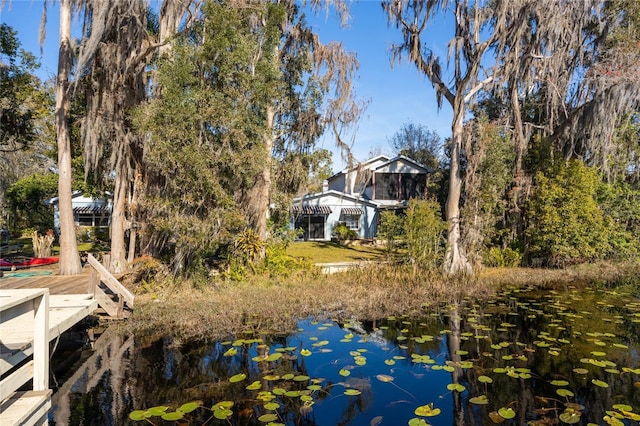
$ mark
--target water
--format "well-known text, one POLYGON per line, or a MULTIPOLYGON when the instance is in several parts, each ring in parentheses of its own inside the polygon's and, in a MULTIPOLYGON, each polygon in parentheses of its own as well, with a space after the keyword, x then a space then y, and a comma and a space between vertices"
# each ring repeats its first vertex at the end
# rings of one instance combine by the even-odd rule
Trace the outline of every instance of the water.
MULTIPOLYGON (((167 338, 146 345, 131 337, 103 336, 94 354, 58 397, 51 424, 144 425, 129 419, 130 412, 163 405, 168 413, 193 400, 203 404, 183 417, 190 424, 272 425, 397 425, 416 424, 457 425, 528 424, 639 424, 640 414, 640 301, 629 295, 613 291, 567 289, 559 292, 506 290, 494 300, 480 302, 466 301, 458 306, 444 306, 428 311, 420 320, 398 317, 366 322, 301 321, 296 332, 288 336, 256 335, 223 342, 199 342, 179 345, 167 338), (234 402, 229 411, 219 409, 215 414, 228 419, 218 420, 209 408, 223 401, 234 402)), ((158 415, 148 418, 155 424, 165 424, 158 415)))

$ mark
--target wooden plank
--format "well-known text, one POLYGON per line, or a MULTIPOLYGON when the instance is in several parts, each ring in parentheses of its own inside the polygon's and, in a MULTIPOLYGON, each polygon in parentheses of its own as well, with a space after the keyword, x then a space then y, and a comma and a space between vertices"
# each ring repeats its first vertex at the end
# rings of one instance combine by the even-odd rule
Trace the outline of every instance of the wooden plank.
POLYGON ((0 381, 0 401, 3 401, 12 395, 18 389, 33 378, 34 362, 35 361, 31 360, 8 376, 0 381))
POLYGON ((14 306, 16 306, 34 298, 43 295, 45 291, 42 289, 25 289, 21 290, 0 290, 0 311, 4 311, 14 306))
MULTIPOLYGON (((55 339, 82 319, 94 312, 98 307, 98 300, 90 299, 90 295, 81 294, 79 295, 58 295, 50 296, 49 323, 48 341, 55 339)), ((9 350, 3 350, 0 360, 0 374, 4 374, 29 356, 33 354, 33 333, 24 332, 27 330, 33 330, 33 318, 21 317, 17 320, 12 320, 1 324, 1 338, 3 345, 9 350)))
POLYGON ((104 309, 109 316, 116 318, 118 318, 120 314, 120 310, 118 305, 99 287, 96 286, 94 296, 97 301, 98 305, 104 309))
POLYGON ((134 297, 132 293, 125 287, 99 262, 89 253, 87 258, 89 263, 99 274, 103 283, 109 287, 110 290, 124 298, 130 308, 134 306, 134 297))
POLYGON ((49 325, 50 321, 49 306, 49 291, 47 289, 44 295, 34 300, 34 320, 33 355, 34 366, 33 377, 33 385, 32 389, 35 391, 43 391, 49 389, 49 325))
MULTIPOLYGON (((98 301, 94 299, 89 300, 85 299, 86 295, 76 295, 79 296, 75 301, 75 306, 55 307, 50 309, 49 339, 52 340, 57 337, 70 328, 82 319, 89 315, 97 309, 98 305, 98 301)), ((62 297, 74 296, 73 295, 58 295, 52 296, 54 299, 54 304, 59 304, 63 302, 55 299, 62 297)))
POLYGON ((51 390, 45 391, 35 391, 19 392, 15 393, 13 397, 5 400, 0 404, 0 424, 3 426, 26 426, 47 424, 47 414, 51 407, 51 390))

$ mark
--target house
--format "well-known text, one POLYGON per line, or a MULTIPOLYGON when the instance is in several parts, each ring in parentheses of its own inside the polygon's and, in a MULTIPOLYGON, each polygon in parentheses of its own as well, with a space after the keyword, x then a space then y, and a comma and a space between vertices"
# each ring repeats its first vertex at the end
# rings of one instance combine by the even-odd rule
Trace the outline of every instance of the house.
MULTIPOLYGON (((112 205, 112 201, 109 199, 92 197, 83 195, 82 191, 74 191, 72 195, 72 205, 74 216, 75 225, 79 227, 104 228, 108 228, 110 224, 112 205)), ((54 226, 56 234, 59 234, 60 228, 59 203, 59 197, 55 197, 46 201, 46 203, 53 206, 54 210, 54 226)))
POLYGON ((291 225, 296 229, 302 229, 302 238, 306 240, 330 240, 333 228, 340 222, 344 222, 348 228, 357 232, 359 237, 365 239, 375 238, 381 211, 406 208, 408 199, 426 197, 426 176, 433 171, 405 156, 389 157, 380 155, 353 167, 348 167, 332 176, 324 183, 322 192, 299 197, 293 200, 291 225))

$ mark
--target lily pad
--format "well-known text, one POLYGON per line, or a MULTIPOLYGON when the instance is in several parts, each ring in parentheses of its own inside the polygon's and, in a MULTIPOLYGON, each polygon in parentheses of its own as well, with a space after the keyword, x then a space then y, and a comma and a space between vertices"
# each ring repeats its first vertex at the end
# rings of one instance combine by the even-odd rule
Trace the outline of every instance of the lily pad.
POLYGON ((431 403, 429 404, 420 406, 415 409, 415 414, 419 416, 428 417, 433 417, 438 415, 441 413, 441 409, 432 407, 435 404, 431 403))
POLYGON ((278 416, 275 414, 271 413, 267 413, 267 414, 262 415, 257 419, 261 422, 266 423, 274 421, 278 419, 278 416))
POLYGON ((166 421, 175 421, 180 420, 184 417, 184 413, 179 411, 174 411, 176 412, 169 412, 162 415, 161 418, 166 421))
POLYGON ((569 390, 564 388, 559 388, 561 389, 557 389, 556 392, 559 396, 566 397, 573 397, 574 395, 574 393, 573 392, 569 390))
POLYGON ((487 396, 485 395, 478 395, 480 396, 473 397, 469 399, 469 402, 476 405, 485 405, 489 403, 489 400, 487 396))
POLYGON ((493 383, 493 379, 491 377, 484 375, 482 375, 478 377, 478 381, 482 383, 489 383, 487 384, 493 383))
POLYGON ((498 414, 503 418, 509 420, 509 419, 513 419, 516 415, 515 411, 511 408, 507 408, 503 407, 498 410, 498 414))
POLYGON ((595 385, 603 388, 607 388, 610 386, 605 382, 600 380, 594 379, 591 380, 591 382, 595 385))
POLYGON ((147 417, 147 411, 145 410, 135 410, 129 414, 129 418, 134 421, 141 421, 146 419, 147 417))
POLYGON ((229 382, 234 383, 242 381, 246 379, 247 378, 246 374, 242 373, 239 373, 229 378, 229 382))
POLYGON ((572 411, 570 412, 566 412, 562 413, 559 417, 562 422, 565 423, 570 424, 574 424, 580 422, 581 418, 581 416, 579 412, 572 411))
POLYGON ((146 410, 146 413, 150 416, 160 416, 164 414, 168 409, 170 407, 164 406, 156 406, 150 408, 146 410))
POLYGON ((344 391, 344 395, 351 396, 356 396, 361 394, 361 391, 356 389, 347 389, 344 391))
POLYGON ((454 383, 452 383, 447 385, 447 389, 451 391, 462 392, 466 391, 466 387, 460 384, 454 383))
POLYGON ((197 400, 199 401, 194 401, 187 403, 184 404, 176 410, 186 414, 191 412, 203 405, 203 401, 197 400))
POLYGON ((261 382, 259 381, 254 381, 254 382, 247 386, 246 387, 247 390, 259 390, 262 386, 261 382))
POLYGON ((215 410, 224 408, 229 409, 234 406, 234 403, 235 402, 226 400, 224 401, 219 402, 212 406, 212 410, 215 410))

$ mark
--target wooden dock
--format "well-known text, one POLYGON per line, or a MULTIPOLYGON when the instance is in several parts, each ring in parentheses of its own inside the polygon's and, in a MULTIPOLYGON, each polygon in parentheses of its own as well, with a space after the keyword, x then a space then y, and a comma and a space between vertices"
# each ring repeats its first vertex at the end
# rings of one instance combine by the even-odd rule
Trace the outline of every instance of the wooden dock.
POLYGON ((120 318, 124 317, 128 309, 133 308, 133 295, 125 288, 90 255, 89 265, 81 275, 69 276, 43 275, 41 269, 34 270, 33 275, 20 277, 10 274, 0 280, 0 422, 1 426, 47 424, 47 417, 51 404, 51 392, 48 385, 49 371, 49 352, 50 342, 57 340, 62 334, 84 318, 96 311, 99 305, 109 315, 120 318), (20 391, 24 384, 32 380, 32 391, 20 391))

